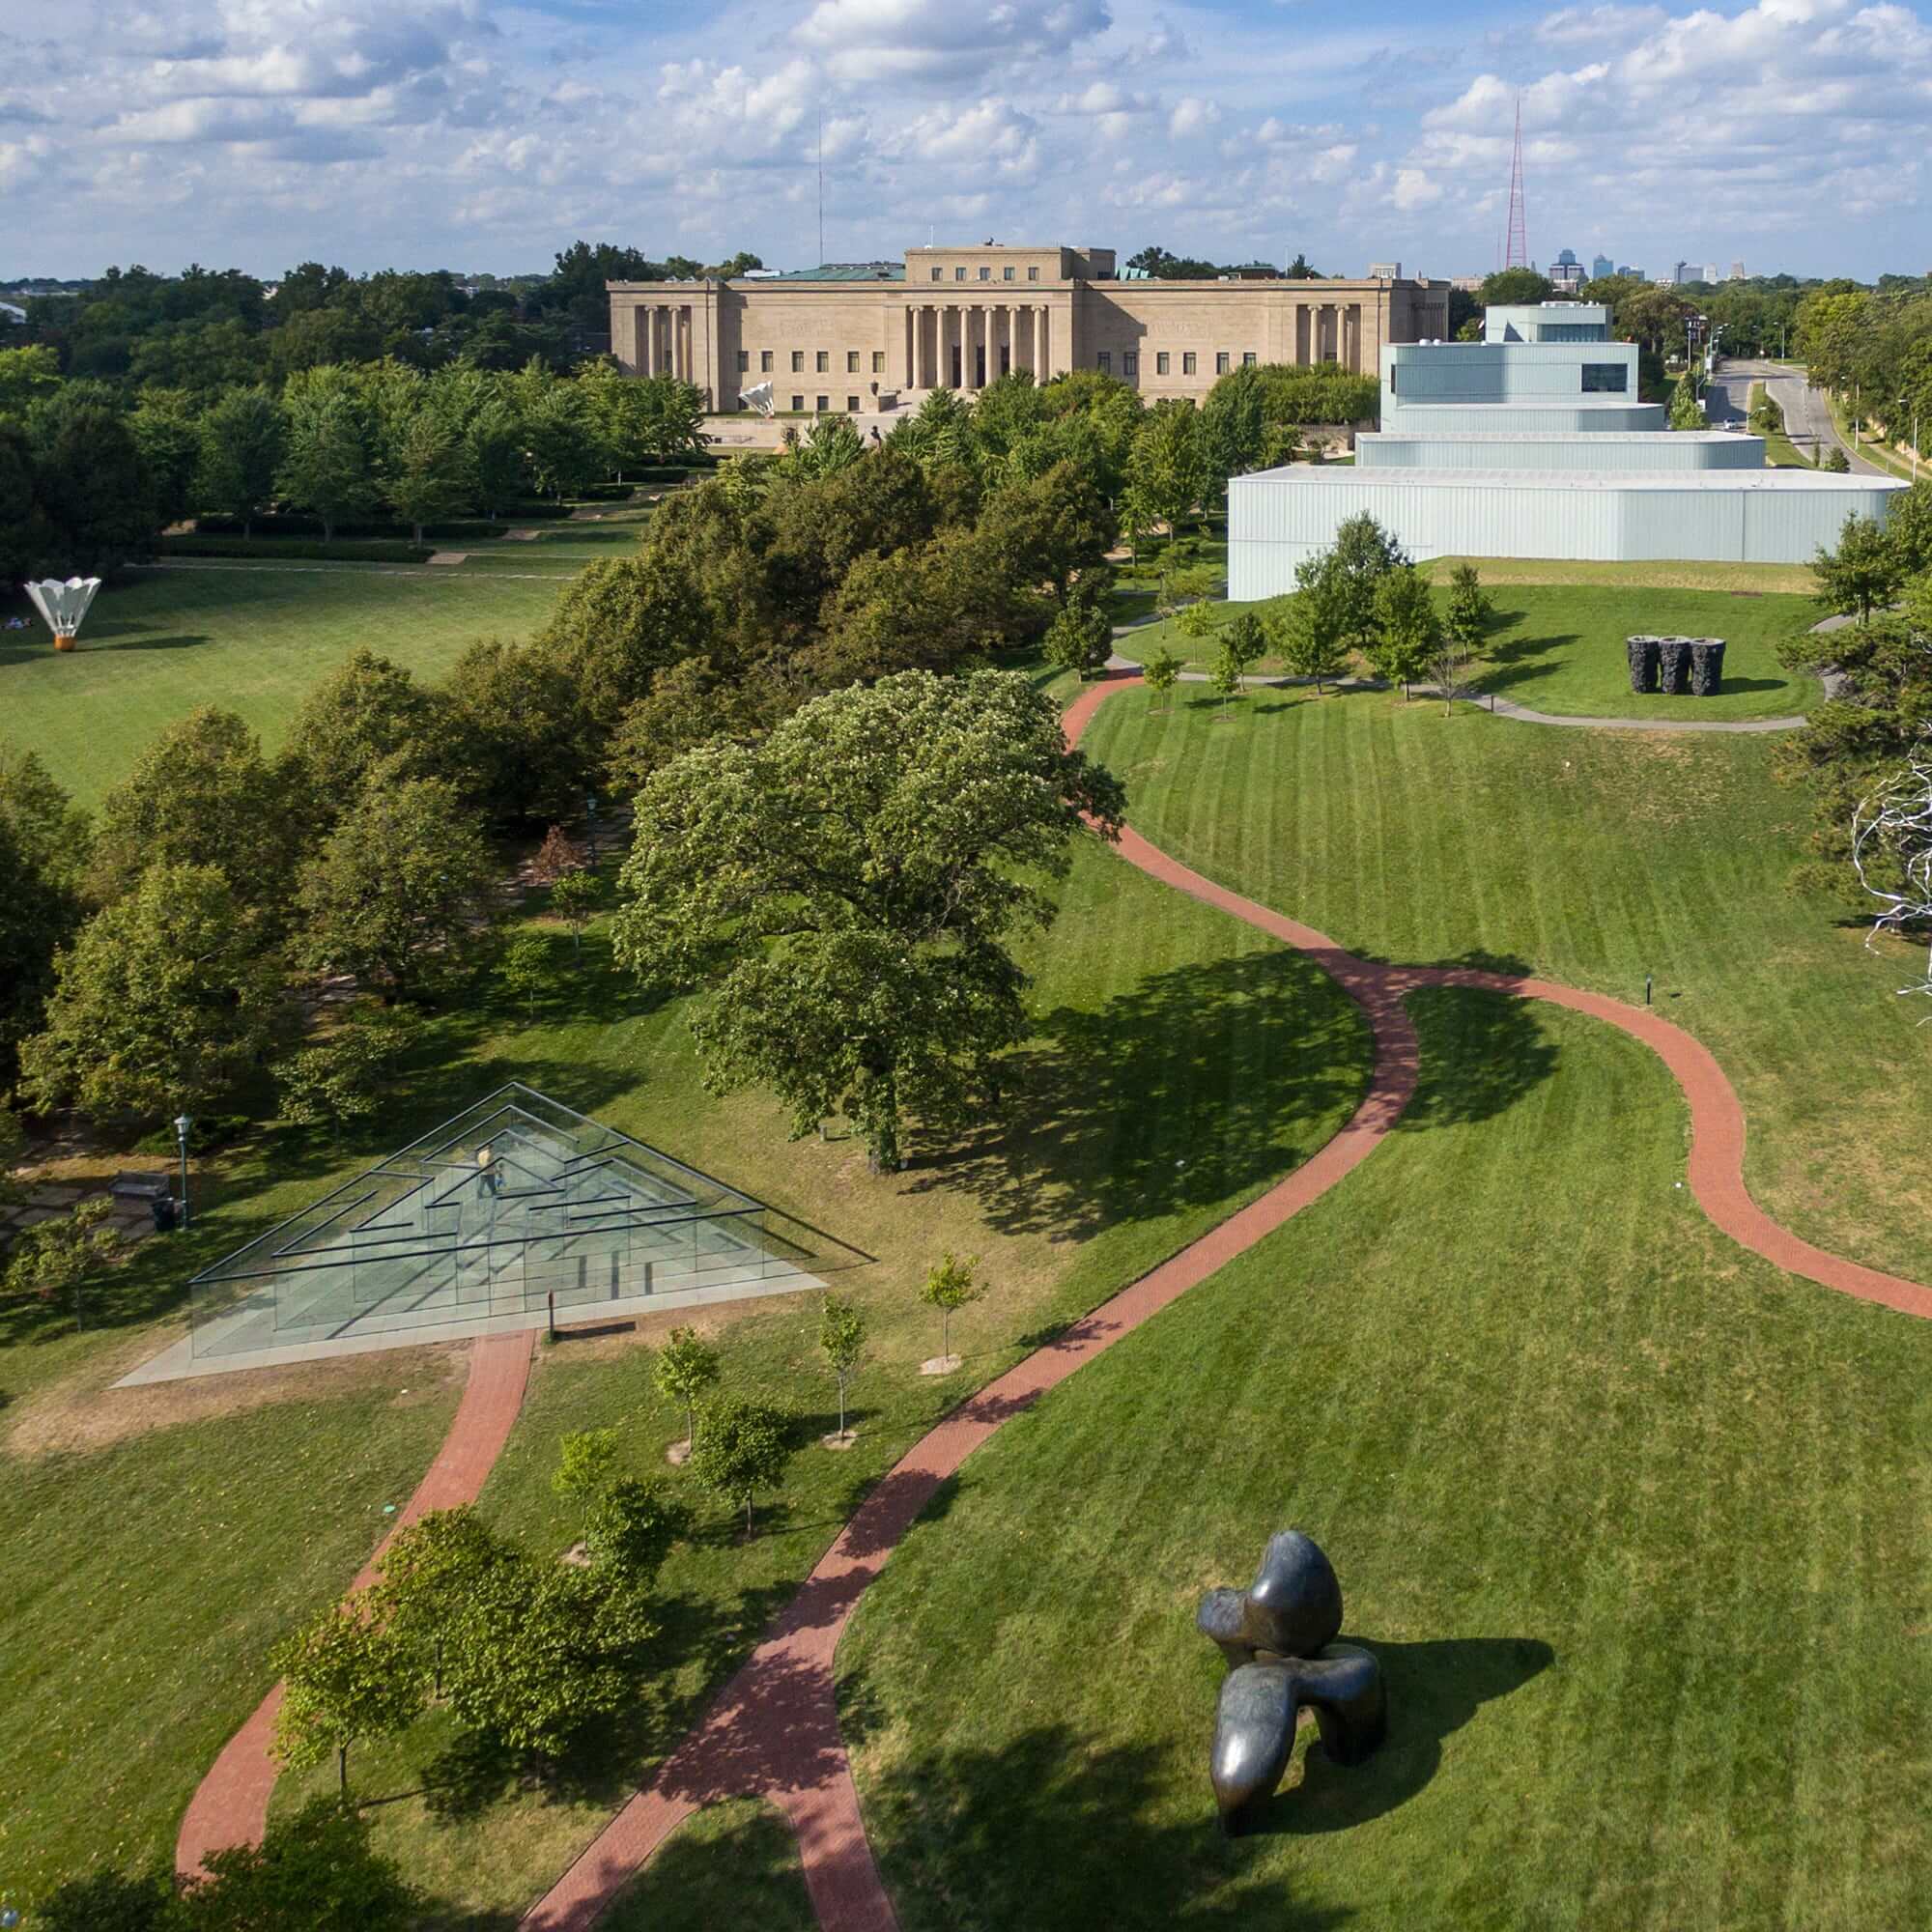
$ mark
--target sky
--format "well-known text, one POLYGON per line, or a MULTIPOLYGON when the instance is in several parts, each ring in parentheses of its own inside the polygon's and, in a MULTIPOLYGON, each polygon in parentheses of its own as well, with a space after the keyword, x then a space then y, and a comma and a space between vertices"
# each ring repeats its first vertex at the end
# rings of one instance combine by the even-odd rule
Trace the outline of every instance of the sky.
POLYGON ((107 265, 238 267, 270 277, 310 257, 360 271, 388 267, 536 271, 578 236, 713 261, 749 247, 777 269, 817 263, 822 140, 825 260, 889 259, 926 242, 1064 242, 1285 263, 1300 250, 1324 273, 1398 259, 1408 274, 1486 273, 1500 262, 1515 104, 1522 105, 1529 250, 1540 265, 1564 247, 1665 273, 1677 259, 1806 274, 1922 273, 1932 262, 1932 213, 1919 190, 1932 100, 1932 25, 1890 0, 1773 0, 1694 10, 1658 4, 1443 6, 1424 0, 8 0, 0 9, 0 277, 95 274, 107 265))

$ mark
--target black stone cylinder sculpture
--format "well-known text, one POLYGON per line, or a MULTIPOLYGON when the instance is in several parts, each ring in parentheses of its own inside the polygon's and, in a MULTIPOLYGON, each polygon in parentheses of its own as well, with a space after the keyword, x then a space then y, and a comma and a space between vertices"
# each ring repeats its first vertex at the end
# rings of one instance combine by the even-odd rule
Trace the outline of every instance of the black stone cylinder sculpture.
POLYGON ((1720 689, 1725 643, 1723 639, 1707 638, 1690 640, 1690 688, 1692 695, 1699 696, 1714 695, 1720 689))
POLYGON ((1386 1732, 1386 1694, 1377 1659, 1360 1646, 1334 1641, 1344 1614, 1339 1581, 1323 1551, 1303 1533, 1291 1530, 1270 1538, 1254 1584, 1244 1591, 1226 1588, 1210 1591, 1201 1602, 1196 1624, 1222 1651, 1230 1668, 1220 1693, 1209 1772, 1222 1827, 1232 1836, 1254 1830, 1286 1772, 1300 1707, 1313 1709, 1325 1754, 1342 1766, 1359 1765, 1379 1746, 1386 1732))
POLYGON ((1627 646, 1632 691, 1637 694, 1655 693, 1658 683, 1660 639, 1654 636, 1638 635, 1627 638, 1627 646))
POLYGON ((1682 637, 1668 636, 1660 639, 1659 688, 1664 695, 1684 695, 1687 689, 1690 665, 1690 639, 1682 637))

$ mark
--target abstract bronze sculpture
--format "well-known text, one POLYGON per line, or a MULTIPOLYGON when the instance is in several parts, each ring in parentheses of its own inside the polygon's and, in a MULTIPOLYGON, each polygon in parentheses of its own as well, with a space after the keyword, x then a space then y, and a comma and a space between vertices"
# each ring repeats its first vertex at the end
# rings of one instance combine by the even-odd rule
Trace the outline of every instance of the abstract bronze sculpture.
POLYGON ((1627 638, 1627 650, 1632 689, 1634 693, 1710 696, 1720 690, 1725 646, 1724 639, 1639 634, 1627 638))
POLYGON ((1369 1651, 1335 1640, 1343 1621, 1340 1584, 1324 1552, 1303 1532, 1289 1530, 1270 1538, 1254 1583, 1245 1591, 1224 1588, 1208 1592, 1197 1613, 1197 1625, 1221 1650, 1230 1667, 1220 1695, 1209 1775, 1224 1831, 1235 1836, 1254 1829, 1286 1772, 1300 1707, 1314 1710, 1322 1747, 1333 1761, 1349 1767, 1365 1761, 1386 1735, 1386 1698, 1378 1664, 1369 1651))

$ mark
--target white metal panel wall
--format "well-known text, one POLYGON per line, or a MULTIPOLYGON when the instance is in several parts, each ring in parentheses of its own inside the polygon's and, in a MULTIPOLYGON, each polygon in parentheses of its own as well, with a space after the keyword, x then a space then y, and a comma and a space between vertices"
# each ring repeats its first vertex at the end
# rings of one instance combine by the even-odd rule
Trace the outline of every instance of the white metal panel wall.
POLYGON ((1875 482, 1869 490, 1725 488, 1553 488, 1534 475, 1473 474, 1468 488, 1415 483, 1397 471, 1324 471, 1319 481, 1273 481, 1265 474, 1234 479, 1229 490, 1229 580, 1231 600, 1253 601, 1293 590, 1294 563, 1330 546, 1341 522, 1366 510, 1420 560, 1449 554, 1602 560, 1669 559, 1805 562, 1821 544, 1835 544, 1847 513, 1884 517, 1889 497, 1904 486, 1875 482))
POLYGON ((1667 409, 1662 405, 1635 403, 1588 404, 1583 402, 1426 404, 1409 404, 1383 394, 1379 428, 1385 432, 1438 435, 1502 433, 1577 434, 1664 432, 1668 427, 1667 409))
POLYGON ((1384 400, 1492 402, 1572 397, 1589 393, 1611 393, 1637 398, 1637 347, 1633 343, 1565 342, 1561 343, 1404 344, 1383 346, 1381 376, 1384 400), (1584 365, 1619 365, 1625 372, 1622 391, 1586 392, 1582 376, 1584 365))
POLYGON ((1611 435, 1474 436, 1384 430, 1356 437, 1357 468, 1379 470, 1391 469, 1656 472, 1669 470, 1763 469, 1765 442, 1756 437, 1670 433, 1611 435))

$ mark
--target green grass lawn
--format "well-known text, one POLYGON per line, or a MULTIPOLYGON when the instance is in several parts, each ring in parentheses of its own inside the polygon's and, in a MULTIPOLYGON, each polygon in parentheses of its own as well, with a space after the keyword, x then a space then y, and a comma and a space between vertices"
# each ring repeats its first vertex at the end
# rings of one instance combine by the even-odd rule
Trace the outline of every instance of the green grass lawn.
MULTIPOLYGON (((466 1101, 515 1076, 720 1174, 878 1258, 838 1283, 867 1308, 872 1343, 854 1390, 860 1445, 838 1456, 818 1448, 835 1391, 815 1353, 816 1298, 785 1296, 699 1315, 719 1327, 732 1383, 788 1399, 800 1412, 795 1474, 750 1545, 661 1455, 681 1423, 648 1389, 647 1355, 630 1335, 540 1351, 525 1414, 483 1499, 492 1521, 560 1551, 577 1527, 549 1488, 559 1437, 572 1428, 617 1424, 632 1466, 681 1483, 698 1506, 701 1533, 666 1569, 663 1681, 619 1733, 601 1740, 553 1791, 454 1771, 433 1721, 395 1749, 359 1751, 354 1773, 379 1834, 443 1903, 440 1923, 497 1925, 548 1884, 675 1738, 829 1542, 864 1489, 959 1396, 1308 1157, 1353 1107, 1365 1077, 1366 1038, 1353 1009, 1322 976, 1220 915, 1182 903, 1095 849, 1079 857, 1056 930, 1037 948, 1038 1037, 1013 1063, 1009 1110, 957 1147, 920 1147, 907 1173, 875 1178, 851 1137, 786 1143, 780 1110, 753 1094, 714 1100, 700 1091, 686 1005, 642 1002, 612 975, 601 936, 534 1019, 484 987, 437 1021, 380 1126, 341 1149, 272 1135, 196 1179, 204 1208, 187 1246, 147 1242, 90 1335, 74 1337, 62 1318, 22 1306, 0 1335, 0 1483, 36 1506, 0 1513, 0 1574, 71 1568, 71 1536, 85 1536, 89 1561, 46 1613, 71 1618, 110 1595, 122 1610, 113 1640, 128 1670, 165 1679, 176 1652, 199 1688, 195 1725, 161 1723, 84 1649, 39 1641, 20 1662, 36 1676, 33 1722, 15 1729, 12 1775, 67 1802, 48 1871, 165 1847, 189 1789, 270 1680, 268 1653, 302 1613, 346 1584, 381 1529, 366 1506, 406 1495, 439 1438, 447 1407, 390 1446, 380 1482, 344 1454, 340 1486, 318 1485, 310 1445, 366 1433, 374 1460, 404 1357, 360 1357, 367 1379, 307 1402, 293 1377, 267 1406, 46 1458, 44 1443, 143 1400, 103 1384, 177 1333, 170 1312, 185 1274, 466 1101), (915 1286, 944 1248, 980 1255, 989 1294, 953 1323, 967 1369, 947 1381, 916 1374, 937 1345, 915 1286), (71 1804, 54 1718, 92 1740, 89 1764, 139 1760, 146 1772, 119 1810, 71 1804), (179 1529, 200 1480, 247 1471, 247 1534, 213 1548, 179 1529), (285 1540, 338 1504, 348 1526, 298 1560, 285 1540), (64 1518, 59 1496, 99 1498, 64 1518), (140 1589, 163 1566, 167 1590, 140 1589)), ((183 1385, 196 1401, 248 1400, 244 1377, 183 1385)))
MULTIPOLYGON (((1475 668, 1474 686, 1556 715, 1717 720, 1800 715, 1819 699, 1816 679, 1786 670, 1776 658, 1776 646, 1818 621, 1819 609, 1809 597, 1772 592, 1581 583, 1521 583, 1494 579, 1483 570, 1499 616, 1489 659, 1475 668), (1727 644, 1723 688, 1709 699, 1637 696, 1629 690, 1625 639, 1637 632, 1724 637, 1727 644)), ((1216 652, 1219 628, 1241 609, 1254 609, 1268 622, 1293 600, 1281 597, 1253 606, 1210 605, 1212 627, 1205 637, 1189 637, 1177 619, 1144 627, 1120 642, 1123 653, 1141 662, 1163 646, 1196 669, 1208 667, 1216 652)), ((1264 674, 1285 668, 1272 652, 1259 666, 1264 674)))
POLYGON ((1418 995, 1424 1083, 1400 1130, 1338 1189, 1011 1422, 950 1484, 863 1602, 839 1657, 841 1706, 873 1845, 908 1932, 1086 1932, 1086 1927, 1504 1928, 1862 1928, 1922 1923, 1932 1861, 1921 1799, 1932 1670, 1923 1588, 1932 1549, 1922 1441, 1932 1419, 1932 1328, 1786 1277, 1718 1236, 1680 1190, 1687 1119, 1673 1084, 1643 1047, 1580 1016, 1465 992, 1418 995), (1379 1653, 1390 1691, 1390 1737, 1366 1767, 1345 1772, 1301 1743, 1264 1832, 1232 1843, 1217 1833, 1205 1765, 1222 1662, 1192 1623, 1204 1588, 1247 1581, 1267 1533, 1293 1523, 1313 1532, 1338 1567, 1349 1635, 1379 1653))
POLYGON ((601 1932, 717 1932, 728 1926, 757 1927, 759 1932, 816 1932, 818 1922, 806 1889, 795 1838, 780 1812, 758 1801, 739 1800, 706 1807, 678 1830, 599 1922, 601 1932))
POLYGON ((1519 960, 1557 980, 1640 1001, 1649 972, 1664 1012, 1711 1045, 1738 1089, 1750 1122, 1747 1174, 1762 1205, 1825 1247, 1932 1283, 1932 1181, 1925 1169, 1922 1096, 1932 1073, 1932 1026, 1893 990, 1922 973, 1922 955, 1889 948, 1876 957, 1832 904, 1789 890, 1809 810, 1804 795, 1772 780, 1773 737, 1673 737, 1556 730, 1379 694, 1257 693, 1221 721, 1205 694, 1161 713, 1137 690, 1111 698, 1086 743, 1126 782, 1135 825, 1161 846, 1217 879, 1310 922, 1352 949, 1398 961, 1440 962, 1478 952, 1519 960))
POLYGON ((261 733, 270 750, 279 744, 291 713, 318 680, 359 646, 367 646, 432 679, 441 674, 468 644, 482 637, 525 638, 541 625, 559 595, 558 582, 485 574, 469 577, 462 568, 386 569, 355 565, 261 566, 241 562, 140 570, 109 584, 99 592, 73 654, 55 653, 37 616, 29 633, 0 633, 0 690, 7 697, 0 740, 34 749, 81 804, 92 806, 128 771, 155 733, 203 704, 233 709, 261 733))

